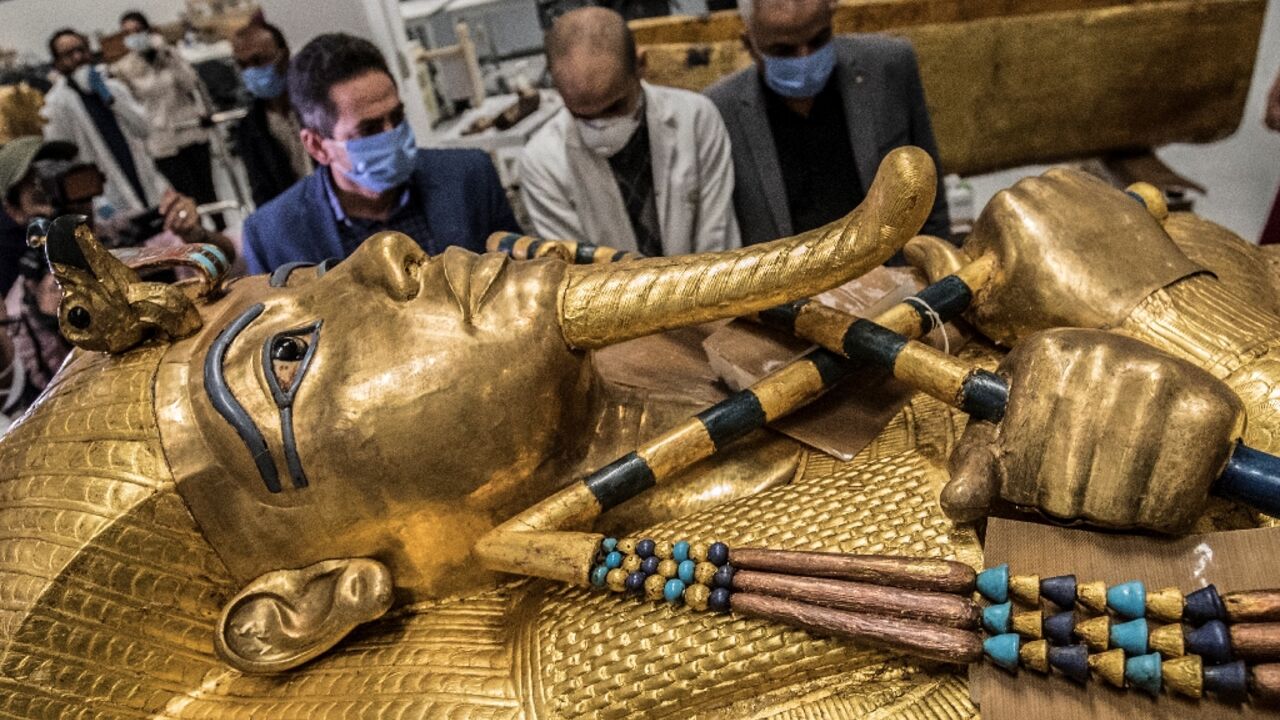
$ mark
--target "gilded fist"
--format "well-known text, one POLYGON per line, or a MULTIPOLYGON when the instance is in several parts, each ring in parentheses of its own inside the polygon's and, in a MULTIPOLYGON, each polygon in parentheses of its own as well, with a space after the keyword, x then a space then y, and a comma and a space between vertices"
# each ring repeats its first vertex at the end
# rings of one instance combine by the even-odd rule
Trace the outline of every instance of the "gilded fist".
POLYGON ((1115 528, 1139 527, 1172 534, 1187 532, 1201 512, 1213 481, 1221 474, 1244 427, 1243 404, 1227 386, 1202 369, 1129 338, 1097 330, 1061 329, 1036 334, 1019 343, 998 368, 1010 385, 1005 417, 998 424, 972 420, 951 457, 952 478, 940 497, 944 512, 959 522, 983 517, 997 497, 1020 507, 1035 509, 1059 521, 1083 521, 1115 528))
MULTIPOLYGON (((1180 251, 1144 203, 1088 174, 1070 169, 1055 168, 1038 177, 1028 178, 995 195, 982 212, 964 246, 960 263, 991 253, 997 257, 997 269, 988 287, 978 292, 968 317, 984 334, 1010 347, 1033 332, 1056 327, 1110 327, 1119 323, 1149 294, 1201 269, 1180 251)), ((947 249, 920 237, 907 247, 907 256, 915 264, 924 266, 931 276, 946 272, 940 257, 947 249)))

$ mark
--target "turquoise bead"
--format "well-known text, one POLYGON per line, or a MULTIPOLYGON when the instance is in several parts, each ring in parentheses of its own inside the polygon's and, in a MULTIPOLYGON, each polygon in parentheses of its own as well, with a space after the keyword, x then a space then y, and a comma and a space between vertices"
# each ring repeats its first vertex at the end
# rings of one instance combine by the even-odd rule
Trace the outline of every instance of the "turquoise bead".
POLYGON ((978 592, 990 602, 1002 603, 1008 600, 1009 569, 1007 564, 1002 564, 996 567, 988 568, 977 575, 976 584, 978 592))
POLYGON ((602 565, 594 568, 591 574, 591 584, 596 587, 604 587, 606 583, 606 577, 610 569, 609 567, 602 565))
POLYGON ((618 542, 617 538, 609 537, 602 540, 602 549, 606 554, 613 552, 616 548, 618 542))
POLYGON ((697 563, 692 560, 686 559, 679 563, 677 577, 686 585, 692 585, 695 581, 695 571, 697 563))
POLYGON ((994 635, 1006 634, 1010 632, 1012 605, 1010 601, 989 606, 983 609, 982 616, 982 624, 987 631, 994 635))
POLYGON ((605 556, 604 564, 607 568, 612 569, 620 567, 622 563, 623 559, 622 553, 616 551, 612 551, 605 556))
POLYGON ((1148 654, 1148 642, 1149 634, 1147 621, 1144 617, 1127 622, 1112 624, 1110 630, 1110 646, 1123 649, 1127 655, 1134 656, 1148 654))
POLYGON ((983 641, 984 652, 995 664, 1007 670, 1014 671, 1018 668, 1019 660, 1020 637, 1015 633, 1009 633, 992 636, 983 641))
POLYGON ((669 602, 675 603, 681 600, 686 584, 677 578, 671 578, 666 583, 663 590, 665 599, 669 602))
POLYGON ((683 562, 690 559, 689 556, 690 543, 686 541, 678 541, 673 545, 672 558, 677 562, 683 562))
POLYGON ((1162 672, 1161 657, 1159 653, 1151 653, 1127 659, 1125 665, 1125 678, 1134 686, 1152 695, 1160 695, 1162 680, 1162 672))
POLYGON ((1146 609, 1146 597, 1144 584, 1139 581, 1132 581, 1111 587, 1107 591, 1107 604, 1120 616, 1131 619, 1144 617, 1146 609))

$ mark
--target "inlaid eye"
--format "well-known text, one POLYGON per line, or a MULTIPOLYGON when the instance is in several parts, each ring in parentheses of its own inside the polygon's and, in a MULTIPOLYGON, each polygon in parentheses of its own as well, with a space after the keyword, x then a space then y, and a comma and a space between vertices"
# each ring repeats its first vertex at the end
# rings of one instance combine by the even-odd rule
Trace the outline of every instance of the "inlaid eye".
POLYGON ((285 362, 299 362, 305 357, 308 346, 305 340, 292 336, 283 336, 275 339, 272 345, 271 356, 274 361, 285 362))

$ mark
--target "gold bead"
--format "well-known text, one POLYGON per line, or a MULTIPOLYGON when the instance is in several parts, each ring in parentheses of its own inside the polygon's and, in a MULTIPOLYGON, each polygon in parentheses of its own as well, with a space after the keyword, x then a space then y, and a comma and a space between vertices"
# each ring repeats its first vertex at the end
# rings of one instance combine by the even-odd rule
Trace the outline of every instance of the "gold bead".
POLYGON ((678 564, 672 559, 668 558, 661 561, 658 566, 657 573, 665 578, 674 578, 678 573, 678 564))
POLYGON ((1106 650, 1109 646, 1109 636, 1111 621, 1109 616, 1104 615, 1077 623, 1074 633, 1085 642, 1091 652, 1100 652, 1106 650))
POLYGON ((718 568, 714 564, 703 561, 697 563, 695 567, 695 582, 705 585, 710 584, 718 568))
POLYGON ((1034 607, 1039 605, 1040 595, 1040 579, 1038 575, 1012 576, 1009 581, 1008 592, 1013 599, 1022 604, 1034 607))
POLYGON ((706 610, 709 596, 711 591, 710 588, 704 585, 695 584, 687 587, 684 592, 684 599, 686 604, 691 608, 695 610, 702 611, 706 610))
POLYGON ((1101 581, 1079 584, 1077 588, 1077 598, 1082 606, 1096 613, 1105 613, 1107 608, 1106 601, 1106 584, 1101 581))
POLYGON ((1110 684, 1119 688, 1123 688, 1125 684, 1125 652, 1119 648, 1105 652, 1088 656, 1088 667, 1110 684))
POLYGON ((1165 661, 1162 664, 1163 681, 1172 692, 1196 699, 1201 698, 1203 694, 1203 666, 1202 659, 1194 654, 1165 661))
POLYGON ((1025 638, 1033 638, 1037 639, 1042 637, 1042 631, 1043 619, 1041 610, 1022 612, 1013 613, 1011 620, 1012 630, 1025 638))
POLYGON ((1168 204, 1163 192, 1151 184, 1144 182, 1138 182, 1128 186, 1127 191, 1141 197, 1149 213, 1158 221, 1162 223, 1166 220, 1169 214, 1168 204))
POLYGON ((1148 616, 1160 621, 1170 623, 1176 623, 1181 621, 1185 602, 1183 593, 1175 587, 1161 589, 1153 593, 1148 593, 1146 600, 1148 616))
POLYGON ((629 573, 639 571, 642 564, 642 559, 638 556, 633 554, 629 554, 624 556, 621 568, 629 573))
POLYGON ((1155 628, 1149 634, 1149 645, 1151 650, 1159 653, 1166 658, 1176 658, 1185 655, 1185 648, 1183 627, 1180 623, 1176 623, 1155 628))
POLYGON ((628 573, 624 570, 620 568, 614 568, 607 573, 606 578, 606 584, 613 592, 623 592, 625 589, 625 581, 628 573))
POLYGON ((645 597, 649 600, 662 600, 664 596, 663 591, 667 579, 658 574, 654 574, 647 577, 644 584, 645 597))
POLYGON ((689 555, 689 559, 694 560, 696 564, 705 561, 709 545, 707 543, 699 542, 694 542, 690 544, 689 555))
POLYGON ((667 540, 660 540, 655 543, 654 555, 660 559, 668 559, 672 557, 673 549, 673 543, 667 540))
POLYGON ((629 555, 634 554, 637 540, 633 538, 624 538, 617 543, 616 550, 623 553, 625 555, 629 555))
POLYGON ((1021 645, 1019 649, 1019 657, 1023 666, 1045 674, 1049 671, 1048 654, 1048 640, 1035 640, 1021 645))

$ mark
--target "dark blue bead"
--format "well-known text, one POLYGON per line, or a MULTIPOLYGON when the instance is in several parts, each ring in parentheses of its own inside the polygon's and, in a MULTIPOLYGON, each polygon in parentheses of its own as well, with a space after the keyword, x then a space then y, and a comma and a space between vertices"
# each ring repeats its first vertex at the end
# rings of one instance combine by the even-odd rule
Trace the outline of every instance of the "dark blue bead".
POLYGON ((1219 620, 1213 620, 1200 627, 1185 633, 1185 645, 1187 653, 1201 656, 1206 665, 1216 665, 1226 663, 1232 660, 1232 651, 1229 632, 1225 624, 1219 620))
POLYGON ((656 543, 651 539, 645 538, 636 543, 635 551, 638 556, 642 558, 647 558, 653 556, 656 543))
POLYGON ((725 588, 717 588, 711 591, 708 600, 708 608, 713 611, 718 612, 724 612, 729 611, 731 591, 725 588))
POLYGON ((720 566, 728 562, 729 554, 729 550, 728 546, 721 542, 716 542, 709 547, 707 553, 707 561, 715 565, 720 566))
POLYGON ((1076 617, 1074 611, 1068 611, 1048 616, 1043 623, 1043 633, 1052 645, 1068 645, 1073 643, 1073 634, 1076 623, 1076 617))
POLYGON ((1079 683, 1086 683, 1089 677, 1088 658, 1088 647, 1082 643, 1068 646, 1049 646, 1048 651, 1048 660, 1050 665, 1068 678, 1079 683))
POLYGON ((712 586, 720 588, 732 588, 732 581, 735 571, 731 565, 726 564, 718 568, 713 577, 712 586))
POLYGON ((644 586, 647 575, 639 571, 629 573, 625 581, 625 587, 628 592, 639 594, 644 592, 644 586))
POLYGON ((1204 690, 1219 695, 1220 699, 1241 701, 1245 699, 1247 691, 1247 673, 1244 661, 1237 661, 1217 666, 1206 666, 1203 670, 1203 678, 1204 690))
POLYGON ((656 573, 661 560, 655 556, 651 555, 642 559, 641 570, 644 574, 649 575, 656 573))
POLYGON ((1192 625, 1199 625, 1212 620, 1225 620, 1225 608, 1219 594, 1214 585, 1210 584, 1204 588, 1191 592, 1185 596, 1184 619, 1192 625))
POLYGON ((1076 577, 1072 575, 1065 575, 1042 579, 1040 583, 1040 591, 1042 596, 1061 608, 1069 610, 1074 607, 1077 589, 1076 577))

